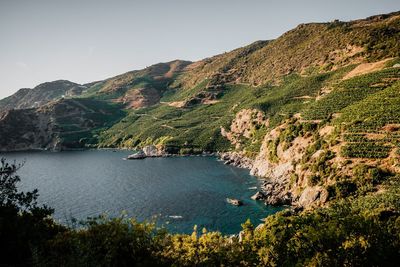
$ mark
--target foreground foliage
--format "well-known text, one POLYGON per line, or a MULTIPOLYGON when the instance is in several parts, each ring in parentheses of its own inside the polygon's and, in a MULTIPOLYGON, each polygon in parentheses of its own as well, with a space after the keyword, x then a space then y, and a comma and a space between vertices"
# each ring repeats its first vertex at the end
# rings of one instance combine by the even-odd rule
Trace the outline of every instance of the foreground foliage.
POLYGON ((53 211, 46 207, 38 207, 36 203, 37 191, 22 193, 17 191, 16 186, 20 179, 16 174, 17 166, 2 161, 0 172, 0 234, 3 245, 1 264, 12 265, 67 266, 259 266, 394 266, 400 259, 400 184, 399 177, 393 177, 387 181, 383 192, 342 199, 331 203, 329 207, 309 211, 297 212, 286 210, 268 217, 263 225, 256 228, 248 221, 242 225, 244 230, 237 236, 228 237, 216 232, 198 231, 196 227, 191 235, 183 234, 171 234, 162 229, 156 228, 154 223, 141 223, 123 216, 111 219, 103 216, 85 221, 78 227, 68 228, 57 225, 49 216, 53 211))

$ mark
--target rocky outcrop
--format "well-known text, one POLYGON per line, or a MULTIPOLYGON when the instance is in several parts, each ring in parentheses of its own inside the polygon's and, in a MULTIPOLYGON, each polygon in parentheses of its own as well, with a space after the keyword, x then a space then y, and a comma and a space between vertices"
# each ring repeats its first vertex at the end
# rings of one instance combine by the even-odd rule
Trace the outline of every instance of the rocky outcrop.
POLYGON ((166 152, 160 147, 158 147, 154 145, 147 145, 137 152, 128 156, 127 159, 143 159, 147 157, 160 157, 167 156, 166 152))
POLYGON ((50 114, 46 113, 38 113, 33 109, 24 109, 22 110, 10 110, 5 112, 0 115, 0 151, 11 151, 34 150, 56 150, 60 149, 60 139, 54 134, 55 126, 52 122, 50 114))
POLYGON ((164 156, 166 155, 164 151, 161 147, 157 147, 154 145, 147 145, 142 148, 142 150, 144 153, 146 157, 159 157, 164 156))
POLYGON ((279 181, 280 180, 276 181, 268 180, 263 182, 262 188, 264 193, 264 197, 263 199, 267 205, 291 205, 292 203, 292 193, 287 189, 286 184, 279 181))
MULTIPOLYGON (((256 200, 262 200, 268 205, 293 205, 301 207, 307 207, 315 205, 321 205, 325 203, 328 197, 327 191, 321 187, 310 187, 307 183, 307 178, 310 174, 298 164, 302 159, 306 150, 313 142, 312 133, 300 135, 294 138, 289 143, 279 142, 281 134, 285 134, 286 129, 297 121, 287 122, 273 129, 267 133, 262 141, 259 153, 252 159, 246 157, 242 143, 243 138, 250 139, 256 127, 261 125, 268 126, 268 121, 261 111, 245 109, 238 112, 233 120, 229 131, 221 127, 221 134, 227 138, 231 143, 235 145, 236 151, 224 153, 219 156, 227 163, 239 167, 250 169, 250 174, 265 179, 262 184, 262 192, 258 192, 252 198, 256 200)), ((312 156, 310 160, 316 160, 324 154, 324 151, 318 150, 312 156)))
POLYGON ((217 102, 218 100, 222 95, 222 90, 214 90, 212 91, 202 91, 198 93, 194 96, 184 101, 182 101, 181 107, 187 108, 192 107, 199 104, 212 104, 217 102))
POLYGON ((146 154, 141 150, 137 152, 128 156, 127 159, 131 160, 142 159, 146 158, 146 154))
POLYGON ((243 204, 243 202, 241 200, 229 198, 226 198, 226 201, 230 204, 236 206, 242 206, 243 204))
POLYGON ((316 187, 309 187, 305 188, 305 189, 300 196, 298 201, 297 204, 302 207, 310 207, 314 205, 320 205, 325 203, 328 199, 328 191, 325 189, 319 186, 314 186, 316 187))
POLYGON ((227 138, 235 147, 235 149, 240 150, 242 146, 243 139, 250 139, 252 136, 255 129, 259 128, 263 125, 268 127, 268 121, 262 112, 258 110, 254 109, 243 109, 237 113, 228 130, 222 127, 221 128, 221 135, 227 138))
POLYGON ((105 105, 94 100, 76 99, 59 99, 61 100, 51 102, 39 108, 9 110, 0 114, 0 151, 42 150, 58 150, 81 149, 91 145, 94 139, 92 135, 92 130, 103 127, 114 120, 118 119, 118 114, 124 115, 120 111, 116 110, 112 107, 109 108, 105 105))
POLYGON ((230 165, 241 168, 251 169, 253 165, 253 161, 251 159, 244 156, 241 153, 237 152, 225 152, 220 155, 220 159, 224 161, 225 164, 230 165))
POLYGON ((252 196, 251 195, 251 199, 256 200, 261 200, 265 199, 265 194, 262 192, 259 191, 257 192, 252 196))

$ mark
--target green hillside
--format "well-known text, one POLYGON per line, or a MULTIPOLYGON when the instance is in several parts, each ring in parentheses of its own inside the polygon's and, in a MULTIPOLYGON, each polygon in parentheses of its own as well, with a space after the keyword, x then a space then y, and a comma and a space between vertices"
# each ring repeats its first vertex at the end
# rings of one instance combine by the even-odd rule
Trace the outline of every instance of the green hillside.
POLYGON ((19 179, 14 177, 16 168, 1 162, 0 171, 0 208, 7 216, 0 222, 8 248, 9 259, 28 259, 34 266, 127 266, 135 263, 139 266, 397 266, 400 256, 400 11, 355 21, 303 24, 273 40, 255 42, 247 46, 195 62, 177 60, 153 65, 142 70, 131 71, 111 78, 83 85, 62 81, 46 83, 32 89, 22 89, 12 96, 0 101, 0 151, 40 149, 61 150, 103 147, 137 149, 153 144, 163 157, 172 154, 199 154, 205 152, 221 152, 217 155, 228 164, 247 168, 262 180, 262 201, 267 205, 291 205, 286 210, 270 216, 258 226, 245 222, 241 233, 233 237, 195 228, 193 235, 171 234, 148 223, 138 223, 133 218, 89 219, 79 228, 59 225, 50 219, 51 210, 35 206, 36 193, 19 194, 14 186, 19 179))

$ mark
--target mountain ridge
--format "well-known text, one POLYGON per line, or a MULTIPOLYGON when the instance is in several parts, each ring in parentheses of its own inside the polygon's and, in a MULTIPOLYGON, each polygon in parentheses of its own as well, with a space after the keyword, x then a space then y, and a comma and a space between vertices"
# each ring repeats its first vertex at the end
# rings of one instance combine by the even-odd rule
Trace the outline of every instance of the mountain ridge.
POLYGON ((62 80, 40 85, 31 90, 22 89, 13 96, 0 101, 0 109, 17 108, 0 116, 0 136, 3 141, 0 150, 43 149, 114 148, 139 149, 152 144, 161 154, 200 154, 204 152, 221 152, 227 163, 248 168, 254 175, 271 179, 263 186, 266 193, 264 201, 269 204, 294 204, 302 206, 324 205, 328 200, 379 187, 382 181, 374 181, 366 184, 353 179, 355 170, 361 166, 369 166, 366 171, 400 173, 399 151, 400 137, 400 116, 398 91, 400 83, 400 11, 389 14, 373 16, 366 19, 347 22, 312 23, 300 25, 274 40, 256 42, 240 48, 195 62, 177 60, 153 65, 141 70, 130 71, 101 81, 80 85, 62 80), (367 112, 369 106, 375 109, 367 112))

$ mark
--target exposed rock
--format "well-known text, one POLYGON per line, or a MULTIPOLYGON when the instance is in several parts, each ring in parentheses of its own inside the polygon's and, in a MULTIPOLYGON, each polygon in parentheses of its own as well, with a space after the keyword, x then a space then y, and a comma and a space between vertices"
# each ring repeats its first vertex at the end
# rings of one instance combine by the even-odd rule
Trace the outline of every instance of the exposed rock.
POLYGON ((253 164, 253 161, 250 159, 244 156, 240 153, 236 152, 225 152, 220 155, 221 160, 225 161, 224 163, 228 165, 231 165, 236 167, 243 168, 251 169, 253 164))
POLYGON ((265 181, 262 187, 265 195, 264 200, 266 205, 290 205, 292 202, 292 196, 291 192, 287 190, 286 185, 279 182, 275 182, 270 180, 266 181, 265 181))
POLYGON ((229 131, 222 127, 221 128, 221 135, 225 137, 234 145, 237 150, 241 148, 242 137, 248 139, 252 137, 252 132, 258 127, 262 125, 268 125, 268 120, 264 116, 264 115, 261 111, 254 109, 243 109, 236 114, 235 118, 232 122, 229 131))
POLYGON ((226 201, 230 204, 231 204, 235 206, 239 206, 243 205, 243 202, 237 199, 226 198, 226 201))
POLYGON ((265 197, 264 193, 263 193, 259 191, 257 192, 252 196, 251 195, 251 199, 256 200, 261 200, 265 198, 265 197))
POLYGON ((274 152, 276 158, 271 158, 270 144, 275 141, 286 128, 288 124, 283 124, 272 130, 265 136, 260 149, 260 151, 253 162, 250 172, 253 175, 261 177, 266 177, 268 180, 264 182, 262 189, 265 195, 265 203, 269 205, 290 205, 299 198, 297 189, 308 185, 304 183, 304 179, 296 179, 291 181, 293 175, 299 176, 302 171, 296 163, 301 160, 307 148, 312 142, 312 138, 310 135, 298 136, 288 146, 284 147, 282 143, 279 143, 274 152))
POLYGON ((238 241, 238 239, 239 235, 237 234, 233 234, 228 237, 228 242, 231 244, 238 241))
POLYGON ((146 154, 142 151, 144 150, 141 150, 137 152, 128 156, 127 159, 131 159, 129 160, 136 159, 142 159, 146 158, 146 154))
POLYGON ((144 147, 142 149, 145 155, 145 156, 150 157, 158 157, 163 156, 163 152, 160 148, 159 150, 155 145, 148 145, 144 147))
POLYGON ((305 208, 309 207, 313 205, 322 204, 326 202, 328 197, 328 193, 327 190, 319 186, 314 186, 316 187, 307 187, 302 193, 297 203, 301 206, 305 208))
POLYGON ((58 137, 53 135, 55 125, 51 123, 51 116, 47 113, 37 113, 32 109, 8 110, 0 115, 0 151, 10 151, 33 150, 52 150, 60 148, 58 137))
POLYGON ((87 144, 91 146, 90 140, 90 136, 78 138, 67 138, 79 132, 89 132, 94 129, 100 127, 104 127, 106 121, 110 123, 109 116, 116 117, 123 112, 113 109, 107 110, 101 109, 101 104, 99 109, 96 108, 97 100, 90 100, 88 106, 86 100, 74 99, 62 99, 48 103, 38 108, 9 110, 0 114, 0 151, 42 150, 61 150, 80 149, 85 148, 87 144), (93 116, 93 114, 98 114, 101 113, 101 116, 93 116))
POLYGON ((244 231, 240 231, 238 235, 238 241, 241 242, 242 242, 244 237, 245 233, 244 231))
POLYGON ((264 115, 261 111, 254 109, 252 110, 248 109, 244 109, 237 113, 235 118, 232 122, 230 129, 231 132, 235 134, 245 136, 243 137, 250 138, 251 136, 251 131, 255 126, 256 125, 260 125, 264 123, 265 123, 264 115))
POLYGON ((222 91, 220 90, 216 91, 212 91, 214 92, 206 91, 202 91, 197 94, 194 96, 186 100, 181 103, 180 107, 186 107, 186 108, 194 106, 200 104, 212 104, 218 102, 217 99, 221 97, 222 95, 222 91))

